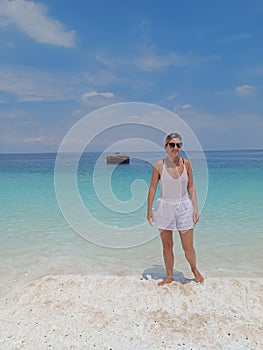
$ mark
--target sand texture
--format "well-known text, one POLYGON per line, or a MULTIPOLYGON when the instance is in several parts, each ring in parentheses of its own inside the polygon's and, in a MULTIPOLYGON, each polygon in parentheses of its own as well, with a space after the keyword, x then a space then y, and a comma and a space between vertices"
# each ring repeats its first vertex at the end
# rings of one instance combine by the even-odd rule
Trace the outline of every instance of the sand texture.
POLYGON ((184 284, 177 282, 159 288, 156 280, 146 280, 139 277, 75 275, 56 275, 43 277, 18 290, 11 293, 0 299, 0 349, 98 349, 117 350, 136 349, 140 350, 147 349, 214 349, 239 349, 262 349, 262 279, 241 278, 237 279, 215 278, 208 278, 202 286, 193 282, 184 284))

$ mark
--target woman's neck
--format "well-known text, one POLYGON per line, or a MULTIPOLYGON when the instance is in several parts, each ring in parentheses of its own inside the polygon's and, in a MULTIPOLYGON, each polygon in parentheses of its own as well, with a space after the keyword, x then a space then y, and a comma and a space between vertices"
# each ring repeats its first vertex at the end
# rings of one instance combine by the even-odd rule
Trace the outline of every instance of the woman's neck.
POLYGON ((167 159, 168 163, 169 163, 173 165, 179 166, 180 164, 180 157, 178 156, 172 157, 168 156, 167 159))

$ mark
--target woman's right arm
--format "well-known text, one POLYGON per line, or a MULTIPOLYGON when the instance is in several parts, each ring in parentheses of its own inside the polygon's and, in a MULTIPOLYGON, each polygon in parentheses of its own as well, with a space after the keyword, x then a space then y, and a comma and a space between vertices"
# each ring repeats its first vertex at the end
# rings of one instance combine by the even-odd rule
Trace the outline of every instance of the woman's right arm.
POLYGON ((160 161, 157 161, 154 165, 152 172, 152 175, 151 182, 148 193, 148 203, 147 218, 148 222, 152 225, 153 221, 153 216, 152 207, 154 198, 156 191, 156 190, 160 176, 160 161))

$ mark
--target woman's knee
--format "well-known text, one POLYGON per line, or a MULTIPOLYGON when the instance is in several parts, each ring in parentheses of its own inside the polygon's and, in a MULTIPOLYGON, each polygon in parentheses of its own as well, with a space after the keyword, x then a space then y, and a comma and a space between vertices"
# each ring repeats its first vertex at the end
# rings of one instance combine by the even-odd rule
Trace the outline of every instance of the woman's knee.
POLYGON ((166 251, 172 251, 173 249, 173 242, 169 241, 163 241, 162 244, 163 246, 163 250, 166 251))
POLYGON ((173 249, 173 240, 171 235, 165 235, 167 236, 162 236, 162 242, 163 250, 168 251, 173 249))
POLYGON ((172 249, 173 247, 173 240, 172 231, 166 230, 164 230, 160 232, 161 234, 161 238, 162 244, 164 249, 172 249))
POLYGON ((194 245, 190 245, 184 246, 183 244, 183 249, 185 253, 186 254, 190 254, 195 252, 195 250, 193 246, 194 245))

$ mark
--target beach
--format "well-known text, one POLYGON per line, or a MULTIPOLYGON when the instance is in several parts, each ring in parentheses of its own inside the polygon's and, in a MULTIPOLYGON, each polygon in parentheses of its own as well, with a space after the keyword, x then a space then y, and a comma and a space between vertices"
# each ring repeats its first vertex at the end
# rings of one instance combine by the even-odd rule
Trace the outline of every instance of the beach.
POLYGON ((177 281, 162 287, 157 286, 157 280, 143 278, 139 276, 100 276, 78 275, 51 275, 40 278, 0 299, 0 349, 113 349, 193 349, 239 349, 262 349, 262 296, 263 278, 207 278, 203 285, 191 281, 184 283, 177 281))
MULTIPOLYGON (((262 349, 262 226, 262 192, 263 151, 259 151, 235 152, 210 152, 206 153, 209 173, 209 188, 204 208, 195 231, 195 243, 198 265, 206 280, 202 285, 194 282, 183 252, 178 234, 174 231, 174 251, 175 257, 174 282, 159 288, 158 283, 165 275, 160 238, 157 231, 146 222, 145 188, 133 186, 138 178, 149 184, 151 173, 151 165, 140 159, 140 155, 133 155, 131 164, 112 170, 103 164, 99 186, 111 179, 111 191, 103 193, 103 197, 99 197, 93 186, 93 171, 98 159, 98 154, 85 154, 79 170, 79 192, 90 215, 90 219, 81 219, 66 181, 70 172, 64 172, 60 189, 65 191, 70 212, 75 213, 76 225, 86 234, 81 236, 69 225, 59 208, 54 188, 54 167, 56 154, 26 154, 0 155, 1 212, 0 233, 0 350, 25 349, 90 349, 109 350, 210 349, 253 350, 262 349), (126 205, 130 212, 121 212, 118 203, 126 205), (114 203, 113 192, 118 201, 115 211, 110 206, 114 203)), ((197 168, 196 182, 199 198, 202 192, 202 177, 197 168)), ((161 158, 159 154, 151 153, 148 157, 153 160, 161 158)))

